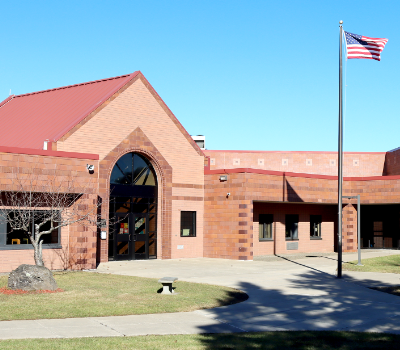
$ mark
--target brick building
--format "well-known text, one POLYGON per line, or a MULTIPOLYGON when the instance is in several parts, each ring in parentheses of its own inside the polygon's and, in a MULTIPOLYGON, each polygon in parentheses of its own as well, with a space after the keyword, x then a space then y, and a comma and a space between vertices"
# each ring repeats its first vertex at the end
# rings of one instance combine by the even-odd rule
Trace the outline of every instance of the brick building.
MULTIPOLYGON (((335 250, 337 231, 337 154, 333 152, 281 152, 213 151, 200 149, 142 74, 137 72, 128 75, 11 97, 0 103, 0 191, 14 191, 12 177, 29 169, 39 175, 44 184, 49 176, 72 179, 77 189, 84 183, 88 191, 75 205, 100 201, 99 214, 102 224, 89 227, 73 224, 63 228, 43 245, 45 265, 51 268, 95 268, 98 263, 114 259, 163 259, 193 257, 210 257, 249 260, 258 255, 305 252, 330 252, 335 250), (88 164, 95 168, 89 171, 88 164)), ((376 248, 398 248, 400 237, 400 166, 399 149, 388 152, 364 153, 345 153, 344 158, 344 195, 361 195, 362 211, 362 246, 376 248)), ((12 232, 5 221, 0 226, 0 272, 9 271, 22 263, 33 263, 31 246, 25 238, 12 232)), ((344 200, 343 221, 343 251, 354 251, 357 245, 357 209, 354 201, 344 200)))

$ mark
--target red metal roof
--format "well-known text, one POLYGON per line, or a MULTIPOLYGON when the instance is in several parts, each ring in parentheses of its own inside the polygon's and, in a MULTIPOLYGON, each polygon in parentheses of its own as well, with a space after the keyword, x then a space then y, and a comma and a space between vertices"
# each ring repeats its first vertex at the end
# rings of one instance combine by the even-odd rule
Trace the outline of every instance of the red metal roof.
POLYGON ((56 141, 60 138, 138 74, 138 71, 132 74, 47 90, 9 97, 0 103, 0 146, 42 149, 45 140, 56 141))

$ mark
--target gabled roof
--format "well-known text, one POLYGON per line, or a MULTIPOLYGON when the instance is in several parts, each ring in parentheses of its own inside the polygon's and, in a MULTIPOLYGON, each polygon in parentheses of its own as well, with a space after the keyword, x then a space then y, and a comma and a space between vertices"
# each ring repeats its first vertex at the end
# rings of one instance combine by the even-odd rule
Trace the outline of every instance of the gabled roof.
POLYGON ((36 149, 42 149, 45 140, 56 141, 70 130, 137 75, 139 71, 131 74, 100 80, 20 95, 12 95, 0 103, 0 146, 31 148, 36 149))

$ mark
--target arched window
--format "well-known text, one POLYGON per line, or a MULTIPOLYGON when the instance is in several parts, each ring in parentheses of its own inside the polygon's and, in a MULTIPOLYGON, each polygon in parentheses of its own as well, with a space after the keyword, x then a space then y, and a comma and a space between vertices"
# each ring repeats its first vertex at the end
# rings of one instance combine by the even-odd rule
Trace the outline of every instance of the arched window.
POLYGON ((156 186, 156 178, 153 167, 147 159, 138 154, 134 153, 127 153, 118 160, 113 169, 110 180, 111 184, 120 185, 129 185, 156 186))

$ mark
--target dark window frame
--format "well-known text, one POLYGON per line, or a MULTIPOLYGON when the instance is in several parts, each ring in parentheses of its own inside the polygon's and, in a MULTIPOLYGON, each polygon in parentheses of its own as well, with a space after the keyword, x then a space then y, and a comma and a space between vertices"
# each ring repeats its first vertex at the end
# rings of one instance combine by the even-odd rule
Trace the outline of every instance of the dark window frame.
POLYGON ((197 231, 196 233, 197 219, 197 212, 195 211, 181 211, 180 216, 180 237, 196 237, 197 231), (183 235, 183 231, 184 229, 188 229, 192 231, 193 232, 188 234, 190 235, 183 235), (189 214, 190 215, 192 215, 191 222, 190 224, 189 214), (185 216, 187 217, 185 219, 184 215, 185 216))
POLYGON ((274 221, 273 216, 273 214, 259 214, 259 241, 274 241, 273 225, 274 221), (265 237, 268 230, 268 227, 270 232, 271 237, 265 237))
POLYGON ((288 241, 295 241, 299 240, 298 223, 299 225, 299 215, 297 214, 286 214, 285 217, 285 240, 288 241), (291 225, 292 223, 291 227, 288 227, 290 223, 291 225))
POLYGON ((310 239, 313 240, 322 240, 322 230, 321 226, 322 222, 322 215, 310 215, 310 239), (315 232, 314 228, 315 228, 314 224, 316 224, 318 227, 318 231, 319 235, 316 235, 315 232))
MULTIPOLYGON (((8 223, 4 221, 0 219, 0 250, 31 250, 34 248, 33 247, 30 241, 28 244, 7 244, 7 233, 8 235, 7 229, 8 223)), ((43 243, 42 246, 43 249, 55 249, 62 248, 61 241, 61 227, 57 228, 58 234, 58 239, 57 237, 58 242, 56 243, 43 243)), ((37 210, 40 212, 46 211, 44 210, 37 210)), ((32 224, 32 231, 34 226, 32 224)))

